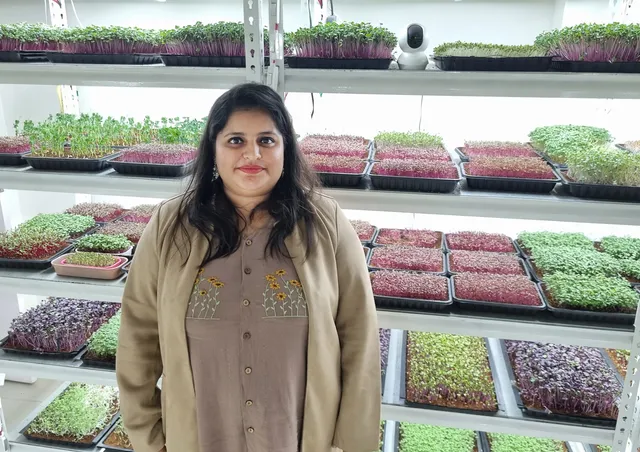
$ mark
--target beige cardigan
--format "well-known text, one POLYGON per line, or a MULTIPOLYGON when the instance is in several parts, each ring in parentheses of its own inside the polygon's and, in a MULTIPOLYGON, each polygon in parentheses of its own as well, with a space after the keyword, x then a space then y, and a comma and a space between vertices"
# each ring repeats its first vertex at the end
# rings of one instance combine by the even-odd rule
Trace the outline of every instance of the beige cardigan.
MULTIPOLYGON (((316 245, 305 261, 301 238, 304 231, 298 226, 285 242, 305 291, 308 303, 309 325, 307 360, 307 380, 301 452, 327 452, 340 449, 346 452, 370 452, 378 450, 380 414, 380 357, 377 318, 372 291, 360 241, 345 215, 333 199, 323 195, 316 195, 313 201, 317 214, 316 245)), ((193 243, 186 267, 181 269, 182 257, 167 234, 178 209, 180 197, 165 202, 148 225, 138 246, 124 291, 117 357, 117 376, 123 420, 135 452, 159 452, 165 444, 168 452, 199 452, 196 421, 195 394, 189 359, 185 329, 185 315, 193 283, 207 247, 205 237, 194 228, 189 230, 193 243), (155 386, 162 375, 162 392, 155 386)))

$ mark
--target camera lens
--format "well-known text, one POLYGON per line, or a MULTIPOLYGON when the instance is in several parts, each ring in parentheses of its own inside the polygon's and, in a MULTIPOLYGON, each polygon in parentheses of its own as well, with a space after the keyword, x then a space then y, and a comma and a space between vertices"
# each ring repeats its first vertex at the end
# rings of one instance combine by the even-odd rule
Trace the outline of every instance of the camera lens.
POLYGON ((423 44, 424 36, 424 32, 422 26, 415 24, 411 24, 407 29, 407 43, 410 48, 415 49, 419 48, 423 44))

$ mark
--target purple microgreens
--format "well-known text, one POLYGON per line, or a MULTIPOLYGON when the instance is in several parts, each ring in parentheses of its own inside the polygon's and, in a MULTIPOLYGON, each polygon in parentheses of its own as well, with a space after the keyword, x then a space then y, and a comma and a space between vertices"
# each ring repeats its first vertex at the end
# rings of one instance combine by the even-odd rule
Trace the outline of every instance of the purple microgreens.
POLYGON ((156 164, 181 165, 185 164, 195 159, 198 151, 192 146, 181 144, 154 144, 139 144, 126 149, 122 151, 122 155, 114 160, 119 162, 156 164))
POLYGON ((426 273, 413 273, 404 271, 380 270, 371 273, 373 291, 375 295, 393 297, 411 298, 418 299, 440 301, 445 301, 449 299, 449 287, 447 278, 442 276, 426 273))
POLYGON ((534 306, 541 306, 542 304, 539 294, 534 283, 525 276, 464 273, 453 276, 453 281, 456 299, 469 300, 484 301, 508 304, 534 306))
POLYGON ((459 232, 446 234, 445 238, 447 245, 450 250, 483 251, 491 252, 510 253, 515 252, 515 248, 510 237, 506 235, 502 234, 487 233, 474 231, 463 231, 459 232))
POLYGON ((395 176, 421 178, 434 179, 458 179, 459 177, 457 169, 453 163, 449 161, 431 161, 400 159, 389 159, 374 163, 371 173, 375 175, 395 176))
POLYGON ((11 137, 0 137, 0 154, 19 154, 27 152, 30 150, 30 142, 28 138, 23 136, 13 136, 11 137))
POLYGON ((487 273, 499 275, 526 275, 520 260, 516 254, 488 252, 480 251, 469 251, 458 250, 450 252, 449 259, 450 271, 454 273, 487 273))
POLYGON ((526 407, 557 414, 612 419, 617 419, 622 387, 616 378, 613 370, 609 367, 598 349, 578 346, 512 341, 505 341, 507 350, 521 397, 526 407))
POLYGON ((352 157, 336 156, 312 154, 307 154, 305 157, 315 172, 332 173, 338 173, 357 174, 363 172, 367 163, 367 162, 361 159, 352 157))
POLYGON ((385 245, 407 245, 424 247, 429 248, 442 248, 442 232, 429 230, 417 229, 407 229, 381 228, 376 239, 376 244, 385 245))
POLYGON ((439 273, 444 271, 442 250, 438 248, 429 248, 399 245, 391 245, 373 248, 369 266, 376 268, 404 270, 412 270, 439 273))
POLYGON ((415 148, 389 145, 380 149, 376 150, 375 157, 376 160, 414 160, 437 161, 451 161, 451 156, 442 146, 436 146, 425 148, 415 148))
POLYGON ((466 164, 466 171, 470 176, 517 178, 529 179, 552 180, 557 178, 548 164, 539 158, 498 157, 477 157, 466 164))

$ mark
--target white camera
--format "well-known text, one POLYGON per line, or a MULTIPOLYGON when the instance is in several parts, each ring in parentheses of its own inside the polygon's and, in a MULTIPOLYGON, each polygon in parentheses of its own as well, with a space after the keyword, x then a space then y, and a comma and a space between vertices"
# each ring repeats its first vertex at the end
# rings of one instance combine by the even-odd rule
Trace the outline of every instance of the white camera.
POLYGON ((424 70, 428 64, 428 59, 426 52, 429 42, 428 37, 423 26, 417 23, 411 23, 405 27, 400 35, 399 46, 402 52, 398 59, 399 68, 403 70, 424 70))

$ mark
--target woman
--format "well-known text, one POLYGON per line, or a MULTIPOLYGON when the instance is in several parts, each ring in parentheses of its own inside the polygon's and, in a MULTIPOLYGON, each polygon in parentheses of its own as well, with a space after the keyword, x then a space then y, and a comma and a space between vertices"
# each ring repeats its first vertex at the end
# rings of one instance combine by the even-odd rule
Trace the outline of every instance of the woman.
POLYGON ((147 227, 138 246, 123 296, 116 372, 121 395, 121 412, 135 452, 331 452, 370 452, 378 449, 380 409, 380 373, 377 319, 370 282, 358 237, 335 201, 315 191, 314 178, 298 150, 291 119, 278 93, 263 85, 247 84, 230 89, 213 104, 199 149, 194 175, 185 194, 162 204, 147 227), (155 386, 162 375, 162 392, 155 386))

